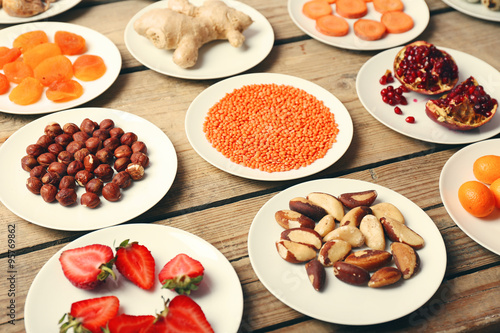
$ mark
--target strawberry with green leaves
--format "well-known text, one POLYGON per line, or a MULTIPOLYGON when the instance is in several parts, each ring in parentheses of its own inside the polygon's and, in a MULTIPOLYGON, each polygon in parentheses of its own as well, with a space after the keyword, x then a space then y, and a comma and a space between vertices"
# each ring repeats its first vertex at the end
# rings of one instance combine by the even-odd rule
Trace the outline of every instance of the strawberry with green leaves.
POLYGON ((153 288, 155 277, 155 261, 151 253, 146 246, 138 244, 137 242, 129 242, 129 240, 125 240, 116 249, 115 262, 115 266, 121 274, 133 283, 143 289, 147 290, 153 288))
POLYGON ((183 253, 180 253, 172 259, 163 267, 158 276, 163 288, 174 290, 179 294, 185 294, 189 295, 192 290, 196 290, 203 279, 204 273, 204 266, 198 261, 183 253))
POLYGON ((135 315, 121 314, 109 320, 106 329, 103 331, 106 333, 140 333, 153 324, 155 320, 155 316, 151 315, 135 315))
POLYGON ((91 290, 96 288, 104 282, 110 274, 115 279, 115 275, 112 269, 114 258, 113 250, 109 246, 98 244, 94 244, 86 246, 63 251, 59 259, 63 272, 67 279, 75 286, 82 289, 91 290))
POLYGON ((64 315, 61 319, 59 323, 62 324, 60 328, 60 333, 65 333, 72 327, 74 333, 100 333, 103 331, 100 329, 106 327, 108 321, 117 315, 119 308, 119 301, 117 297, 113 296, 105 296, 103 297, 88 299, 76 302, 71 305, 70 312, 64 315), (67 314, 67 322, 62 323, 65 319, 67 314))

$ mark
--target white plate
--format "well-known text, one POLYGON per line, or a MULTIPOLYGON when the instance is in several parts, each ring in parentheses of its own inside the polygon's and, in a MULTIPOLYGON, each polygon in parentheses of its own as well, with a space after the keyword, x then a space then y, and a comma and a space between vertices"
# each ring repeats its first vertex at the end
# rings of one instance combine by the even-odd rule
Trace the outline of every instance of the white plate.
MULTIPOLYGON (((158 49, 148 40, 136 32, 133 27, 134 22, 147 11, 156 8, 166 8, 168 0, 156 2, 139 11, 127 24, 124 37, 127 48, 132 55, 140 62, 147 67, 162 74, 180 78, 201 80, 225 77, 240 73, 253 67, 265 59, 271 50, 274 43, 274 33, 271 25, 261 13, 249 6, 240 2, 232 0, 222 0, 230 6, 249 15, 254 22, 244 31, 245 41, 241 47, 235 48, 226 41, 211 41, 200 48, 198 60, 195 66, 187 69, 181 68, 172 61, 173 50, 164 50, 158 49)), ((204 0, 192 0, 191 3, 198 6, 202 4, 204 0)))
POLYGON ((496 209, 492 214, 484 218, 478 218, 471 215, 463 209, 458 199, 458 190, 461 185, 467 181, 473 180, 477 180, 473 173, 473 165, 476 159, 485 155, 500 155, 500 139, 491 139, 469 145, 456 152, 445 164, 441 172, 439 184, 441 198, 448 213, 457 225, 473 240, 485 248, 499 255, 500 255, 500 244, 497 237, 500 233, 500 210, 496 209))
POLYGON ((51 3, 49 9, 44 12, 34 16, 24 18, 20 17, 16 17, 8 15, 2 8, 0 11, 0 24, 16 24, 28 22, 36 21, 48 18, 57 15, 66 11, 72 8, 82 1, 80 0, 58 0, 55 2, 51 3))
POLYGON ((446 268, 446 251, 443 239, 432 219, 412 201, 394 191, 373 183, 348 179, 324 179, 311 181, 290 187, 271 198, 259 211, 255 217, 250 228, 248 240, 248 250, 252 266, 259 279, 272 294, 286 305, 308 316, 327 322, 348 325, 369 325, 390 321, 404 316, 419 308, 431 298, 441 284, 446 268), (311 192, 318 191, 337 195, 347 192, 361 191, 375 189, 379 195, 375 202, 389 202, 395 205, 402 211, 407 225, 421 235, 427 244, 417 252, 421 259, 421 270, 411 278, 393 287, 379 289, 349 285, 334 277, 332 268, 326 268, 327 275, 325 289, 321 292, 315 291, 307 277, 303 264, 291 264, 282 259, 277 252, 275 244, 283 230, 274 220, 275 211, 288 208, 289 200, 295 197, 303 197, 311 192))
MULTIPOLYGON (((303 31, 311 37, 326 44, 346 49, 359 50, 376 50, 385 49, 407 43, 421 34, 427 26, 430 18, 429 8, 424 0, 403 0, 405 7, 404 11, 412 17, 414 21, 414 27, 407 32, 399 34, 388 34, 380 40, 372 41, 366 41, 361 39, 355 35, 352 26, 357 19, 346 19, 349 24, 350 30, 346 36, 338 37, 327 36, 317 31, 315 27, 315 21, 305 16, 302 12, 302 7, 308 0, 288 0, 288 8, 289 14, 294 23, 303 31)), ((362 18, 367 19, 380 20, 381 14, 374 10, 372 1, 367 3, 368 10, 368 14, 362 18)), ((335 3, 332 6, 335 16, 335 3)))
POLYGON ((220 169, 231 174, 250 179, 274 181, 289 180, 307 176, 321 171, 330 166, 343 156, 350 144, 353 134, 353 123, 347 110, 341 102, 327 90, 311 82, 296 77, 280 74, 264 73, 242 75, 223 80, 207 88, 193 100, 186 114, 185 126, 188 139, 197 153, 208 162, 220 169), (239 165, 231 161, 215 149, 206 138, 203 129, 203 124, 210 107, 216 103, 228 93, 245 85, 258 84, 271 84, 271 83, 288 85, 305 90, 323 102, 334 114, 339 131, 336 142, 323 158, 317 160, 308 166, 294 170, 271 173, 239 165))
MULTIPOLYGON (((118 76, 121 69, 122 60, 119 50, 113 42, 103 35, 91 29, 81 26, 68 23, 54 22, 35 22, 10 27, 3 29, 0 38, 0 46, 12 47, 13 40, 23 33, 36 30, 42 30, 47 33, 50 42, 54 42, 54 35, 57 30, 64 30, 78 34, 85 38, 87 47, 85 54, 93 54, 102 57, 107 67, 106 73, 100 78, 94 81, 88 82, 81 81, 73 77, 73 79, 79 82, 84 88, 84 93, 80 98, 64 103, 56 103, 47 99, 44 92, 40 101, 33 104, 25 106, 15 104, 9 100, 9 92, 0 96, 0 111, 15 114, 43 114, 75 107, 93 99, 101 94, 111 86, 118 76)), ((79 56, 67 56, 72 62, 79 56)), ((11 90, 16 86, 12 83, 11 90)))
POLYGON ((478 18, 493 21, 500 22, 500 11, 494 11, 490 10, 480 3, 470 3, 465 0, 441 0, 453 8, 465 14, 478 18))
MULTIPOLYGON (((7 141, 0 147, 0 185, 0 201, 15 214, 32 223, 49 228, 63 230, 92 230, 114 225, 130 220, 151 208, 166 194, 173 182, 177 171, 177 158, 175 150, 171 142, 164 132, 149 121, 130 113, 104 108, 80 108, 51 114, 38 119, 21 128, 9 137, 7 141), (21 168, 20 163, 21 158, 26 155, 25 149, 30 144, 35 143, 43 133, 45 126, 51 122, 58 122, 62 126, 69 121, 79 125, 86 117, 98 122, 107 118, 112 119, 117 127, 121 127, 126 131, 131 131, 137 134, 138 138, 146 143, 151 164, 145 169, 145 177, 122 192, 122 198, 117 202, 111 202, 101 199, 101 205, 95 209, 86 208, 78 203, 70 207, 64 207, 55 202, 50 204, 43 201, 39 195, 34 195, 27 190, 25 184, 29 174, 21 168)), ((79 198, 84 191, 80 187, 77 192, 79 198)))
POLYGON ((163 310, 163 302, 176 296, 175 292, 162 288, 156 278, 154 287, 146 292, 125 279, 117 272, 117 280, 108 279, 104 285, 95 291, 86 291, 75 287, 64 277, 59 261, 59 255, 65 250, 97 243, 107 245, 114 249, 123 240, 130 239, 148 247, 155 259, 157 274, 170 259, 182 252, 200 261, 205 269, 205 275, 199 289, 190 295, 201 307, 215 332, 237 332, 242 317, 243 307, 243 296, 240 281, 233 267, 220 251, 204 240, 185 231, 167 226, 151 224, 130 224, 103 229, 83 236, 70 243, 53 255, 38 273, 29 289, 25 306, 25 324, 27 333, 50 332, 58 332, 58 320, 68 311, 73 302, 85 299, 111 295, 118 297, 120 304, 119 313, 134 315, 155 315, 163 310), (46 306, 50 299, 50 307, 46 306))
MULTIPOLYGON (((412 92, 404 94, 408 101, 408 105, 404 106, 399 105, 404 115, 399 115, 394 112, 394 107, 383 102, 379 92, 385 87, 378 82, 387 69, 393 71, 393 62, 397 53, 402 48, 394 48, 382 52, 369 59, 362 67, 358 73, 356 81, 356 87, 358 96, 363 105, 371 115, 383 124, 397 132, 413 138, 429 142, 445 144, 460 144, 473 142, 492 137, 500 132, 500 117, 496 116, 488 123, 476 129, 469 131, 454 131, 446 128, 436 123, 425 114, 425 105, 428 100, 438 98, 412 92), (405 118, 412 115, 416 119, 416 123, 406 123, 405 118)), ((500 72, 493 67, 478 58, 462 52, 442 47, 437 47, 448 52, 455 60, 459 69, 459 83, 463 81, 470 76, 474 76, 487 92, 494 98, 500 98, 500 72)), ((393 86, 397 88, 401 84, 395 79, 393 86)))

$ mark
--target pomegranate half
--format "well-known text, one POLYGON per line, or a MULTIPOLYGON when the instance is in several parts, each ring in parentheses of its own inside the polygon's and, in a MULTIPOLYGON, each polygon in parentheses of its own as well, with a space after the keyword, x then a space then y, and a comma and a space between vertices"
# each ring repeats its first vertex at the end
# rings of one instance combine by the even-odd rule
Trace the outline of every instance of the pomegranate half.
POLYGON ((464 131, 476 128, 483 125, 492 119, 498 107, 498 103, 496 99, 490 97, 479 84, 475 78, 471 76, 454 88, 447 94, 438 99, 430 100, 426 103, 426 113, 431 119, 444 126, 451 129, 464 131))
POLYGON ((417 41, 403 47, 396 56, 394 62, 394 76, 409 90, 428 95, 434 95, 446 92, 452 89, 458 81, 458 68, 453 58, 448 53, 425 41, 417 41))

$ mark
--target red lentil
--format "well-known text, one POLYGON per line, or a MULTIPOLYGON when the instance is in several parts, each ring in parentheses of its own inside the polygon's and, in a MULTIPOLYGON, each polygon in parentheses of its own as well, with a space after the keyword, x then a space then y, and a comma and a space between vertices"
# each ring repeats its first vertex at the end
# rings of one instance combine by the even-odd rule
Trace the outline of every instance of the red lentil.
POLYGON ((207 138, 214 148, 235 163, 251 168, 269 172, 276 172, 287 171, 307 166, 324 156, 334 143, 339 130, 333 113, 320 101, 310 94, 301 89, 286 85, 270 84, 254 84, 241 87, 228 94, 210 108, 204 123, 203 130, 207 138))

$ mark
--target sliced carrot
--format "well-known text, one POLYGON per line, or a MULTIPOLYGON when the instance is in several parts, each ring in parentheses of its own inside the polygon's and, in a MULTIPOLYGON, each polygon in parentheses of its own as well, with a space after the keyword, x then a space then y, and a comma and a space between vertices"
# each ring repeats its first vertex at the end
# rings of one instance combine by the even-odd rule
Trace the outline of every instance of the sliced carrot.
POLYGON ((336 8, 337 14, 343 17, 351 19, 360 18, 366 15, 368 11, 367 6, 364 0, 337 0, 336 4, 336 8))
POLYGON ((384 13, 390 11, 403 11, 404 9, 404 5, 402 1, 400 0, 373 0, 373 3, 374 9, 380 13, 384 13))
POLYGON ((78 82, 74 80, 68 80, 70 81, 56 82, 50 85, 46 92, 47 98, 52 101, 61 103, 62 102, 67 102, 78 98, 83 95, 83 89, 82 85, 78 82))
POLYGON ((56 31, 54 39, 55 43, 61 48, 62 54, 67 55, 76 55, 83 54, 86 50, 86 40, 81 36, 77 34, 71 32, 65 31, 56 31))
POLYGON ((309 18, 316 20, 317 19, 322 16, 328 15, 332 13, 333 11, 328 1, 324 0, 313 0, 306 2, 303 6, 302 10, 303 14, 309 18))
POLYGON ((368 41, 372 41, 380 39, 385 35, 386 31, 386 27, 381 22, 369 19, 358 19, 353 25, 353 29, 355 34, 360 38, 368 41))
POLYGON ((53 82, 57 82, 70 80, 73 76, 73 65, 71 61, 66 56, 62 55, 58 55, 51 57, 44 60, 34 69, 34 77, 40 81, 44 86, 50 86, 53 82))
POLYGON ((396 34, 399 33, 403 33, 408 31, 412 29, 414 25, 414 22, 411 16, 403 12, 397 11, 392 11, 390 12, 386 12, 382 14, 381 18, 381 22, 386 26, 387 32, 396 34))
POLYGON ((349 25, 347 21, 343 18, 335 15, 327 15, 321 17, 316 20, 316 29, 321 33, 328 36, 333 36, 338 37, 347 35, 349 31, 349 25))
POLYGON ((84 81, 91 81, 96 80, 104 75, 107 69, 103 59, 99 56, 85 54, 78 57, 73 64, 74 74, 77 79, 84 81))
POLYGON ((3 70, 5 75, 10 82, 18 84, 26 77, 34 77, 33 69, 22 61, 14 61, 4 65, 3 70))
POLYGON ((13 61, 14 61, 20 57, 21 53, 21 51, 17 48, 13 48, 1 47, 0 50, 0 69, 4 69, 3 68, 4 65, 13 61))
POLYGON ((15 39, 13 43, 13 47, 16 47, 20 49, 22 53, 24 53, 35 46, 45 43, 49 42, 48 36, 44 31, 40 30, 33 31, 27 32, 20 35, 15 39))
POLYGON ((10 88, 10 83, 6 76, 5 75, 0 73, 0 95, 2 95, 8 92, 10 88))
POLYGON ((23 61, 33 69, 35 69, 39 63, 46 59, 57 55, 61 55, 61 51, 58 45, 54 43, 45 43, 36 46, 27 51, 23 55, 23 61))
POLYGON ((9 99, 14 103, 20 105, 29 105, 37 102, 41 98, 44 88, 40 81, 34 78, 29 77, 24 79, 21 83, 14 87, 9 95, 9 99))

